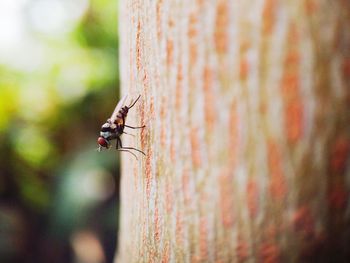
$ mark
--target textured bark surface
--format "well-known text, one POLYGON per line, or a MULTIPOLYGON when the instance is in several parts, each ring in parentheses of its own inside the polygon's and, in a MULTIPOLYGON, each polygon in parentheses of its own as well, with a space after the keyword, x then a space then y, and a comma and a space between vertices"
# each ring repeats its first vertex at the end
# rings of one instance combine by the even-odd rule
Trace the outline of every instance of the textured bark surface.
POLYGON ((124 137, 124 145, 132 145, 143 150, 148 155, 135 160, 131 155, 123 154, 121 221, 117 262, 340 262, 349 260, 350 210, 349 198, 350 178, 349 150, 350 146, 350 2, 345 0, 310 0, 208 1, 120 0, 121 76, 123 93, 142 94, 142 99, 130 113, 126 123, 147 125, 143 131, 135 132, 136 138, 124 137))

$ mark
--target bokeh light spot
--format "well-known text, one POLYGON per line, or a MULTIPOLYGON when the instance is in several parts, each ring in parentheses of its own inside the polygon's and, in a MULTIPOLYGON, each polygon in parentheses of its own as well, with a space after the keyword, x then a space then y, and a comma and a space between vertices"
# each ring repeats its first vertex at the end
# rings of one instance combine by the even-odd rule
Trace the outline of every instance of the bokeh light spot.
POLYGON ((49 155, 51 153, 52 149, 50 141, 46 138, 44 134, 37 129, 32 127, 27 127, 24 129, 19 129, 15 137, 15 149, 17 153, 21 157, 30 164, 34 166, 40 166, 46 159, 49 155))

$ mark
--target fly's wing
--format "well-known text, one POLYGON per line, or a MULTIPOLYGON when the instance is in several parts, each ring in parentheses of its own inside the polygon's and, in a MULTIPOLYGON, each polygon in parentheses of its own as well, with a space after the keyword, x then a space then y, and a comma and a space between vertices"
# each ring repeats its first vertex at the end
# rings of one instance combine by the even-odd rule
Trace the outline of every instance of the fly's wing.
POLYGON ((110 122, 112 123, 116 120, 118 113, 125 103, 126 99, 128 95, 127 94, 123 96, 116 106, 110 118, 110 122))

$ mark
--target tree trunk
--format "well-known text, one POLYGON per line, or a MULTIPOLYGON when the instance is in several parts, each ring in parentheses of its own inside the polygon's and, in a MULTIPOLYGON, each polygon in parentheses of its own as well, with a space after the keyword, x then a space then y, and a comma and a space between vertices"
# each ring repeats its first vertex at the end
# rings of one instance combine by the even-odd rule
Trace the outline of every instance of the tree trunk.
POLYGON ((127 123, 133 125, 146 124, 146 129, 134 131, 135 137, 123 136, 124 144, 144 150, 147 156, 138 155, 138 161, 129 153, 122 153, 121 206, 121 221, 117 262, 349 262, 350 210, 349 196, 350 182, 349 150, 350 146, 350 2, 345 0, 326 1, 322 0, 285 1, 267 0, 256 1, 200 0, 195 1, 179 0, 175 1, 121 0, 120 8, 121 70, 122 91, 133 96, 142 95, 140 101, 129 113, 127 123))

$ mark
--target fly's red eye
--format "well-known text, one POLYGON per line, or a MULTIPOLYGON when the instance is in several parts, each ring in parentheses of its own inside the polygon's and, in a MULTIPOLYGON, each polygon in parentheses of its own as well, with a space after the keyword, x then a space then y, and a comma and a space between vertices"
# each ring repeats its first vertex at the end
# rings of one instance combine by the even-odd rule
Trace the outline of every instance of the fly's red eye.
POLYGON ((102 137, 99 137, 97 141, 99 145, 103 147, 107 147, 108 145, 108 143, 106 139, 102 137))

